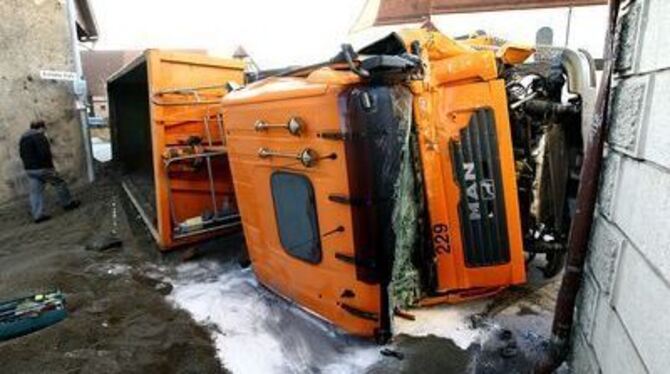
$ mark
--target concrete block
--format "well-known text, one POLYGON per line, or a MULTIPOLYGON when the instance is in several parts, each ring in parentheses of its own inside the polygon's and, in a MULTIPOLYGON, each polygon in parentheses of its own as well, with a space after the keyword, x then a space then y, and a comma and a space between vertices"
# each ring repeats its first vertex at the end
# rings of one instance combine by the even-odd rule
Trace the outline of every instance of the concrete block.
POLYGON ((613 220, 616 224, 653 265, 666 280, 670 280, 670 178, 670 174, 665 170, 651 163, 638 161, 627 158, 622 158, 620 179, 618 189, 621 193, 617 194, 616 199, 613 220))
POLYGON ((670 105, 667 104, 670 102, 670 71, 664 71, 655 74, 651 91, 650 104, 647 119, 644 125, 646 127, 645 134, 645 139, 643 149, 643 157, 665 167, 670 169, 670 105))
POLYGON ((600 368, 592 348, 588 343, 584 335, 581 331, 578 330, 573 333, 572 340, 573 341, 570 355, 568 359, 571 373, 580 374, 595 374, 600 373, 600 368))
POLYGON ((615 62, 615 68, 617 72, 624 74, 634 68, 638 49, 640 44, 641 34, 640 30, 642 23, 644 1, 635 1, 629 6, 621 10, 624 12, 617 26, 616 42, 617 54, 615 62))
POLYGON ((582 331, 587 340, 590 341, 592 336, 593 325, 597 303, 597 302, 600 297, 600 292, 598 286, 591 273, 588 271, 584 273, 584 277, 577 301, 577 328, 582 331))
MULTIPOLYGON (((668 372, 670 365, 670 317, 670 286, 657 273, 653 271, 637 249, 630 245, 626 245, 623 251, 614 293, 614 305, 629 336, 646 366, 651 373, 663 373, 668 372)), ((623 336, 618 333, 609 333, 609 340, 623 340, 623 336)), ((630 354, 631 360, 638 355, 630 354)), ((596 325, 602 316, 598 315, 596 325)), ((622 372, 639 372, 637 371, 618 371, 622 372)), ((607 344, 606 341, 599 344, 607 344)))
POLYGON ((601 176, 600 187, 600 191, 598 201, 598 206, 601 213, 606 217, 610 218, 612 215, 612 208, 616 193, 617 182, 619 175, 621 157, 619 153, 609 148, 606 157, 605 155, 604 169, 601 176))
POLYGON ((639 144, 641 124, 644 123, 644 115, 647 104, 648 91, 650 76, 643 76, 641 77, 632 77, 619 81, 616 87, 614 87, 611 99, 609 142, 611 146, 618 150, 637 157, 639 153, 639 144))
POLYGON ((587 260, 587 267, 591 272, 601 291, 605 296, 610 295, 616 270, 616 260, 622 248, 625 239, 622 233, 621 233, 601 216, 597 217, 593 228, 590 241, 590 251, 587 260))
POLYGON ((642 41, 642 47, 639 52, 640 56, 639 69, 642 73, 670 67, 670 49, 667 47, 670 34, 670 1, 664 0, 646 0, 647 5, 646 16, 643 22, 644 26, 642 41))
POLYGON ((592 342, 596 358, 600 365, 601 370, 603 374, 634 373, 646 373, 647 371, 644 363, 638 354, 635 346, 616 312, 611 308, 607 298, 601 296, 598 300, 592 342))

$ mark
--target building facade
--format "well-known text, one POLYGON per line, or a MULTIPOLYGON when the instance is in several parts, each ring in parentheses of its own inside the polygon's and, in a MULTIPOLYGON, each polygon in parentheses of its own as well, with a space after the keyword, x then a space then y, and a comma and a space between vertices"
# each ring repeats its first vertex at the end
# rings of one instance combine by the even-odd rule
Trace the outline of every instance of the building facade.
POLYGON ((76 65, 72 33, 68 9, 77 9, 77 36, 79 40, 93 40, 98 33, 87 1, 69 0, 2 0, 0 4, 0 14, 3 20, 0 24, 0 174, 0 204, 8 202, 27 193, 27 182, 18 151, 18 139, 27 130, 31 121, 41 119, 46 122, 57 168, 71 182, 80 181, 85 174, 85 154, 79 112, 75 104, 75 96, 72 82, 42 79, 40 74, 43 70, 76 72, 76 65))
POLYGON ((670 369, 670 222, 670 99, 670 5, 667 0, 623 0, 617 34, 619 47, 616 62, 616 74, 611 99, 610 132, 598 206, 584 281, 578 305, 577 321, 573 332, 572 371, 576 373, 667 373, 670 369))

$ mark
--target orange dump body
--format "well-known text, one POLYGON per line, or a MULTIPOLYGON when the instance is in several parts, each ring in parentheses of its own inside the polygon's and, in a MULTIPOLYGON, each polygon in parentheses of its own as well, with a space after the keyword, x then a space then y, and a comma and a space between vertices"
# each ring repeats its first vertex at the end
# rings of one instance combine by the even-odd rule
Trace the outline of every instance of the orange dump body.
POLYGON ((161 249, 167 249, 239 229, 239 217, 235 203, 233 184, 228 163, 223 124, 220 112, 220 102, 226 91, 225 84, 232 81, 241 84, 244 80, 244 65, 242 61, 213 58, 200 54, 177 53, 157 50, 149 50, 109 79, 108 86, 114 160, 121 164, 124 174, 123 186, 140 212, 161 249))
POLYGON ((426 245, 419 268, 424 281, 419 303, 430 304, 457 301, 490 294, 512 284, 525 282, 525 275, 511 138, 504 85, 498 78, 497 61, 494 52, 480 52, 446 38, 437 41, 433 35, 411 33, 403 36, 408 45, 416 40, 421 43, 426 70, 424 78, 391 83, 369 82, 347 70, 319 69, 301 77, 271 77, 226 95, 223 102, 230 163, 245 236, 254 271, 263 284, 354 335, 382 337, 390 333, 389 292, 396 240, 394 229, 395 186, 406 139, 415 138, 419 176, 416 182, 423 191, 426 245))

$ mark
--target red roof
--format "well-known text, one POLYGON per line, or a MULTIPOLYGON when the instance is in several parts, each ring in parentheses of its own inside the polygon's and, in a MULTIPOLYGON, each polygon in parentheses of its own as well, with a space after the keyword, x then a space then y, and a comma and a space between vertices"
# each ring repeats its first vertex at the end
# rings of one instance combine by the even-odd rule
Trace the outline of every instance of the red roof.
POLYGON ((607 0, 381 0, 375 23, 377 25, 421 22, 427 20, 431 14, 461 13, 491 11, 561 7, 572 6, 600 5, 607 4, 607 0))
MULTIPOLYGON (((107 80, 110 76, 138 57, 144 51, 140 50, 83 50, 81 54, 83 73, 88 86, 88 92, 90 96, 107 96, 107 90, 106 86, 107 80)), ((182 49, 174 51, 197 53, 201 53, 205 54, 207 50, 199 49, 182 49)))
POLYGON ((84 76, 88 86, 89 95, 94 96, 107 96, 106 87, 107 78, 143 52, 140 50, 96 50, 92 51, 81 51, 81 57, 84 76))

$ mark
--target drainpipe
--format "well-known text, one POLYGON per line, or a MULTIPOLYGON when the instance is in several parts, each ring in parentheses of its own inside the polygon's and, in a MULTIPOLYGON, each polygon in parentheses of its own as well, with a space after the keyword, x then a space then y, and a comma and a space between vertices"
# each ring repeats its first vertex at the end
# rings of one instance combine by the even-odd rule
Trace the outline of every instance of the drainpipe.
POLYGON ((69 26, 70 26, 71 42, 73 53, 73 59, 75 67, 75 72, 77 77, 73 84, 75 96, 75 107, 79 115, 82 135, 82 140, 84 145, 87 175, 88 183, 93 182, 95 178, 94 174, 93 163, 92 150, 88 125, 88 118, 86 110, 87 106, 86 95, 86 83, 83 79, 83 71, 79 51, 76 21, 77 17, 76 8, 74 0, 66 0, 69 26))
POLYGON ((607 135, 609 111, 609 98, 615 58, 614 43, 620 0, 609 0, 609 22, 604 55, 605 63, 598 94, 591 131, 591 136, 586 149, 584 161, 580 175, 580 184, 577 196, 577 208, 572 224, 568 244, 567 262, 558 295, 554 316, 551 339, 547 350, 536 363, 534 372, 542 374, 551 373, 562 364, 568 354, 577 294, 581 286, 583 269, 588 250, 589 242, 598 190, 602 161, 604 142, 607 135))

